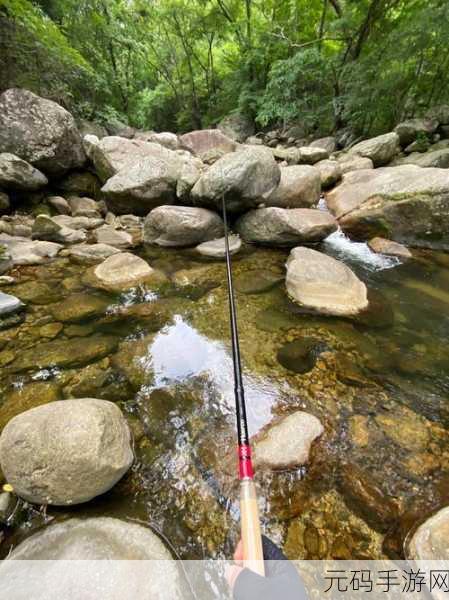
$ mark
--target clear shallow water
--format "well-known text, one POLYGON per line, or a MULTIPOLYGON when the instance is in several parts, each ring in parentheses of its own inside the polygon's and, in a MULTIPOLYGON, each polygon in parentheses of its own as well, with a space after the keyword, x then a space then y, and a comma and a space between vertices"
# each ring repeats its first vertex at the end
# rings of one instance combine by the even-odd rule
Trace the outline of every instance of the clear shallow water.
MULTIPOLYGON (((250 429, 254 434, 274 416, 303 408, 321 419, 327 431, 313 450, 311 464, 302 469, 280 472, 257 472, 263 527, 294 558, 333 558, 399 556, 404 534, 427 513, 449 501, 449 360, 447 350, 449 334, 449 257, 425 251, 404 265, 371 253, 364 244, 353 244, 338 232, 325 241, 322 250, 347 262, 368 285, 372 309, 356 321, 302 315, 286 297, 282 282, 260 285, 269 273, 274 283, 282 275, 288 252, 262 249, 248 250, 234 260, 234 268, 250 429), (306 337, 318 339, 323 349, 313 369, 303 374, 283 368, 276 355, 286 343, 306 337)), ((69 515, 109 515, 146 522, 168 538, 179 556, 186 558, 229 556, 238 530, 233 391, 224 264, 199 260, 191 251, 149 249, 145 255, 152 264, 165 271, 172 282, 156 290, 137 289, 121 295, 107 295, 104 313, 76 323, 64 323, 53 338, 43 328, 55 322, 51 305, 76 293, 103 299, 104 295, 81 284, 84 268, 61 259, 40 267, 29 267, 16 271, 17 283, 3 289, 24 299, 28 305, 25 321, 0 331, 1 380, 0 427, 16 413, 46 400, 37 393, 26 396, 33 384, 46 382, 59 397, 102 397, 117 402, 128 418, 136 439, 136 463, 130 472, 111 492, 86 505, 65 509, 49 508, 46 516, 25 508, 19 509, 13 527, 3 528, 2 554, 48 519, 59 519, 69 515), (117 342, 110 354, 74 364, 38 365, 16 373, 15 360, 34 347, 38 358, 42 344, 68 342, 78 351, 87 341, 107 334, 117 342), (126 310, 146 305, 160 308, 158 315, 126 314, 126 310), (191 281, 186 285, 174 284, 180 271, 191 281)))

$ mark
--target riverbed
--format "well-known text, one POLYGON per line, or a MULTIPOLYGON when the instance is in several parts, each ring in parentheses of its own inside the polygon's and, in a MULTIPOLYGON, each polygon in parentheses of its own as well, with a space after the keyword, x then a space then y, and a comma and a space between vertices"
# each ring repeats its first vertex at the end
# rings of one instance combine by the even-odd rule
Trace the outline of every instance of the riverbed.
MULTIPOLYGON (((370 310, 353 320, 303 314, 286 296, 284 280, 288 251, 247 247, 234 257, 234 274, 250 432, 253 436, 277 416, 303 409, 321 419, 326 431, 313 447, 310 463, 296 470, 257 472, 262 528, 292 559, 351 558, 377 559, 386 556, 403 556, 403 538, 423 517, 449 501, 449 353, 449 254, 415 250, 413 260, 405 262, 372 253, 365 244, 355 244, 338 231, 317 248, 346 262, 369 287, 370 310), (303 362, 288 357, 288 345, 306 340, 312 349, 303 362)), ((238 489, 235 471, 234 407, 225 264, 200 257, 194 250, 146 248, 138 253, 167 276, 164 284, 111 295, 91 288, 84 276, 87 267, 59 257, 43 265, 16 268, 10 273, 16 281, 0 288, 26 302, 26 311, 1 323, 0 340, 0 428, 15 414, 52 400, 73 397, 105 398, 116 402, 124 412, 134 434, 136 461, 131 471, 110 492, 90 503, 69 508, 33 507, 19 502, 9 525, 2 528, 1 555, 37 529, 68 516, 108 515, 146 524, 168 541, 175 555, 181 558, 229 557, 238 535, 238 489)))

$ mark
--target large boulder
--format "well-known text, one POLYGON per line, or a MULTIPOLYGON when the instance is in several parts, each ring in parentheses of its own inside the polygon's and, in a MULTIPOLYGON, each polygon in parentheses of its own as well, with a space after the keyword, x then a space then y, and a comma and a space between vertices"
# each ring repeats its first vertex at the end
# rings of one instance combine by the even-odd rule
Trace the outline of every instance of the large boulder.
POLYGON ((77 126, 81 136, 83 139, 87 135, 92 135, 97 137, 100 139, 109 135, 105 127, 100 124, 96 122, 83 119, 77 120, 77 126))
POLYGON ((312 443, 323 434, 324 428, 319 420, 314 416, 302 411, 298 411, 276 420, 258 435, 254 447, 254 459, 256 465, 273 469, 297 468, 308 463, 312 443))
POLYGON ((384 237, 411 246, 449 249, 449 171, 445 169, 430 168, 426 169, 410 165, 390 167, 348 173, 344 178, 343 183, 326 195, 329 208, 337 218, 343 230, 360 239, 369 239, 377 236, 384 237))
POLYGON ((356 156, 351 157, 351 156, 344 155, 344 156, 339 157, 338 161, 340 165, 342 175, 354 171, 364 170, 369 169, 373 169, 374 167, 373 161, 369 158, 367 158, 356 156))
POLYGON ((61 180, 57 182, 57 187, 64 192, 82 195, 83 196, 88 196, 97 197, 99 193, 101 185, 99 179, 92 173, 88 171, 75 171, 68 174, 61 180))
POLYGON ((196 130, 185 134, 180 137, 180 142, 183 147, 202 160, 209 162, 219 158, 224 155, 230 152, 234 152, 238 146, 234 140, 230 138, 220 131, 216 129, 210 129, 208 130, 196 130))
POLYGON ((113 403, 103 400, 86 398, 53 402, 27 411, 15 417, 5 426, 0 437, 0 463, 3 473, 18 495, 31 502, 39 504, 70 505, 85 502, 107 491, 121 479, 133 462, 130 430, 119 408, 113 403))
POLYGON ((321 138, 313 141, 310 145, 312 147, 322 148, 328 152, 328 154, 331 154, 337 150, 336 138, 332 136, 328 136, 330 137, 321 138))
POLYGON ((441 126, 449 125, 449 105, 441 105, 433 107, 426 112, 426 117, 431 120, 436 120, 441 126))
POLYGON ((59 224, 50 217, 40 213, 36 218, 32 228, 32 238, 42 240, 59 243, 78 243, 86 240, 86 234, 82 231, 69 228, 59 224))
POLYGON ((16 155, 50 176, 60 176, 70 169, 79 167, 83 165, 86 157, 83 149, 81 137, 71 114, 54 102, 40 97, 24 89, 12 88, 0 95, 0 152, 6 152, 16 155))
POLYGON ((377 137, 360 142, 351 148, 346 155, 351 156, 359 156, 371 159, 375 167, 379 167, 388 163, 400 152, 399 137, 397 133, 392 132, 377 137))
POLYGON ((445 561, 449 560, 449 547, 448 543, 449 535, 449 507, 444 507, 424 521, 415 531, 407 543, 407 558, 418 561, 445 561))
POLYGON ((432 150, 424 153, 415 152, 394 161, 394 166, 400 166, 409 164, 424 168, 449 168, 449 148, 433 151, 432 150))
POLYGON ((359 280, 349 267, 342 262, 314 250, 307 248, 298 247, 291 250, 287 263, 286 289, 291 299, 306 309, 323 314, 338 316, 354 316, 368 307, 367 289, 364 283, 359 280))
POLYGON ((134 138, 136 131, 134 128, 125 123, 124 123, 117 119, 112 120, 105 123, 105 127, 110 136, 117 136, 121 137, 125 139, 130 139, 134 138))
POLYGON ((160 280, 161 276, 158 272, 151 268, 149 264, 141 258, 130 253, 122 252, 117 254, 111 255, 85 275, 86 282, 96 287, 110 291, 119 291, 127 289, 143 284, 160 280))
POLYGON ((321 181, 320 174, 314 167, 305 165, 294 165, 281 168, 281 175, 279 185, 265 202, 266 206, 274 206, 284 208, 306 208, 317 204, 320 198, 321 188, 321 181))
POLYGON ((337 161, 329 160, 322 160, 315 165, 315 168, 319 171, 322 189, 327 189, 339 182, 342 177, 342 169, 341 165, 337 161))
POLYGON ((310 146, 304 146, 299 148, 299 156, 300 158, 299 163, 304 164, 313 165, 318 162, 329 158, 329 154, 327 150, 323 148, 310 146))
POLYGON ((166 247, 183 246, 195 246, 200 243, 218 238, 223 235, 223 223, 220 217, 214 212, 203 208, 176 206, 161 206, 155 209, 146 217, 144 225, 144 243, 155 244, 166 247))
POLYGON ((143 216, 147 214, 154 208, 161 205, 174 203, 176 199, 176 188, 179 169, 178 161, 168 161, 162 157, 148 156, 144 159, 139 160, 128 167, 121 170, 106 182, 102 189, 108 208, 116 214, 126 214, 131 212, 143 216))
POLYGON ((270 207, 249 211, 238 220, 235 227, 245 242, 263 244, 273 246, 294 246, 299 244, 316 243, 324 239, 338 228, 336 220, 327 212, 311 209, 286 209, 275 207, 270 207))
POLYGON ((63 247, 61 244, 43 241, 32 241, 22 237, 11 236, 7 234, 0 234, 0 244, 6 247, 14 265, 28 265, 41 264, 45 262, 49 259, 55 257, 63 247))
POLYGON ((221 209, 222 197, 225 197, 227 207, 230 212, 236 212, 255 207, 266 200, 278 185, 280 180, 280 170, 273 157, 272 153, 268 148, 253 146, 248 146, 243 149, 224 156, 215 163, 202 175, 193 188, 191 194, 195 204, 208 207, 221 209))
POLYGON ((47 185, 48 181, 46 177, 37 169, 25 161, 12 154, 6 153, 0 153, 0 188, 11 190, 35 191, 47 185))
POLYGON ((402 147, 406 147, 417 139, 418 136, 424 136, 429 137, 435 132, 438 127, 438 121, 431 119, 422 119, 416 118, 408 120, 397 125, 394 131, 396 132, 399 137, 399 142, 402 147))
POLYGON ((167 132, 162 132, 158 133, 153 131, 147 132, 136 132, 134 139, 141 139, 145 141, 152 142, 160 145, 171 150, 176 150, 180 149, 181 145, 178 137, 175 133, 167 132))
POLYGON ((254 122, 251 118, 241 113, 234 113, 227 116, 218 123, 217 128, 223 132, 227 136, 237 142, 244 142, 248 137, 253 135, 255 131, 254 122))
POLYGON ((96 600, 100 598, 110 600, 124 600, 133 598, 175 600, 189 596, 185 579, 181 577, 176 563, 158 535, 146 526, 110 517, 91 517, 87 518, 71 518, 62 522, 56 522, 38 531, 20 543, 0 565, 0 596, 12 600, 31 598, 35 600, 96 600))

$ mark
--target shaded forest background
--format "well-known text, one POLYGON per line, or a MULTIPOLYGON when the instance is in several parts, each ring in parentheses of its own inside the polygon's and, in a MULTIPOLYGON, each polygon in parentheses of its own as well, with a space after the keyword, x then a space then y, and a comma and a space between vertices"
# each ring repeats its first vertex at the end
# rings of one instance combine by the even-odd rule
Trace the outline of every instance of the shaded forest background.
POLYGON ((13 86, 24 87, 61 103, 78 117, 104 122, 118 120, 143 129, 182 131, 212 126, 229 113, 240 112, 255 120, 259 128, 299 123, 310 133, 324 135, 345 127, 363 136, 387 131, 404 118, 421 114, 429 106, 449 100, 449 2, 445 0, 38 0, 0 0, 0 91, 13 86))

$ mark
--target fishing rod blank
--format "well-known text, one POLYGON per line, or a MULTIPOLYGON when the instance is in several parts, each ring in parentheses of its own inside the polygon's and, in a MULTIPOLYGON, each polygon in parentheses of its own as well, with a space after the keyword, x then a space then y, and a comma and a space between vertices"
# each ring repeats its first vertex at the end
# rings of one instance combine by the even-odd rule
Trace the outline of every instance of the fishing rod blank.
POLYGON ((231 334, 234 377, 234 390, 236 407, 240 490, 241 526, 241 531, 243 546, 244 566, 259 574, 264 576, 263 551, 254 475, 248 431, 244 390, 242 376, 235 301, 233 285, 231 260, 229 248, 227 216, 225 198, 223 194, 222 202, 224 226, 225 249, 231 334))

